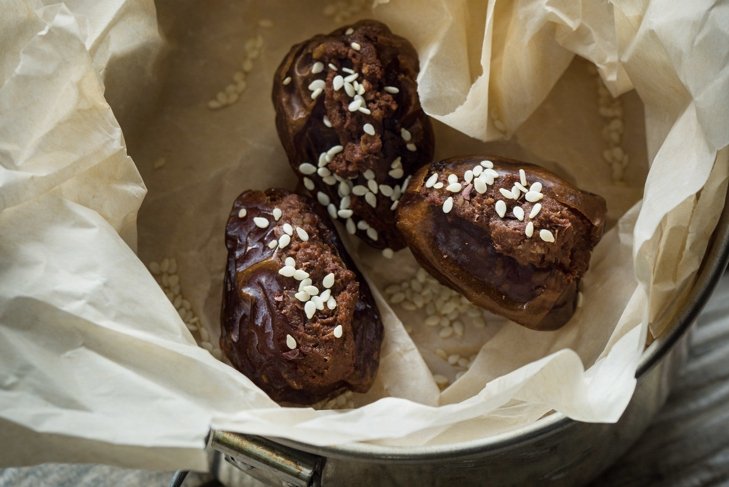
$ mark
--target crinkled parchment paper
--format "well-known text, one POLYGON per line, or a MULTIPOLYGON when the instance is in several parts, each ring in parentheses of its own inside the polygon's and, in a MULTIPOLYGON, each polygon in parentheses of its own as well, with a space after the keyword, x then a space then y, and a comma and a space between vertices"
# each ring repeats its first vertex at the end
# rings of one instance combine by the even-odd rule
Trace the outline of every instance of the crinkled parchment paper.
POLYGON ((152 468, 206 468, 203 440, 210 427, 289 438, 316 444, 373 441, 402 446, 459 442, 520 427, 554 410, 583 421, 616 422, 629 401, 635 385, 634 374, 649 332, 658 337, 671 325, 665 310, 690 287, 721 209, 727 189, 729 118, 725 95, 729 90, 727 13, 706 2, 630 2, 410 0, 383 2, 372 12, 310 2, 191 2, 136 0, 44 2, 37 0, 8 0, 0 17, 0 429, 7 442, 21 446, 2 450, 0 464, 52 461, 104 462, 152 468), (370 393, 350 396, 356 410, 280 408, 248 380, 214 356, 225 251, 222 232, 231 202, 243 189, 296 185, 276 136, 269 97, 273 70, 292 43, 367 15, 379 18, 413 42, 421 57, 420 91, 424 108, 437 120, 437 156, 491 152, 537 162, 574 179, 578 185, 607 198, 611 227, 595 251, 583 285, 584 302, 568 325, 556 332, 535 332, 488 314, 474 314, 459 336, 442 337, 438 329, 424 324, 427 314, 394 298, 388 288, 418 276, 418 266, 406 250, 390 261, 354 241, 347 242, 374 290, 387 327, 380 372, 370 393), (457 376, 449 356, 472 357, 457 376), (441 391, 432 374, 444 375, 452 383, 441 391))

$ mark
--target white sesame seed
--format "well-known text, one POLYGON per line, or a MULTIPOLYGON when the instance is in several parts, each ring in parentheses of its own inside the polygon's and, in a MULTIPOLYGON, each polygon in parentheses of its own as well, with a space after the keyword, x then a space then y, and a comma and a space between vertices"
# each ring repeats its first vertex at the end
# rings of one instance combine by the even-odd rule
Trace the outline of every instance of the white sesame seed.
POLYGON ((324 64, 321 62, 315 62, 312 67, 311 71, 313 74, 317 74, 323 71, 324 67, 324 64))
POLYGON ((412 139, 412 135, 411 134, 407 129, 403 128, 401 128, 401 135, 402 139, 406 142, 408 142, 412 139))
POLYGON ((367 187, 362 185, 354 185, 352 189, 352 193, 357 196, 364 196, 368 191, 367 187))
POLYGON ((529 221, 525 227, 525 235, 528 237, 526 238, 531 238, 533 235, 534 231, 534 227, 533 222, 529 221))
POLYGON ((304 177, 303 179, 303 183, 306 189, 310 191, 313 191, 315 188, 314 182, 309 178, 308 177, 304 177))
POLYGON ((333 333, 334 337, 337 338, 341 338, 343 334, 343 329, 342 325, 338 325, 334 328, 333 333))
POLYGON ((288 234, 284 234, 279 238, 278 243, 279 247, 283 249, 284 248, 289 245, 290 241, 291 243, 291 238, 288 234))
POLYGON ((482 166, 478 165, 477 165, 473 167, 472 171, 473 175, 477 177, 480 176, 484 169, 482 166))
POLYGON ((412 143, 408 143, 406 146, 407 150, 412 151, 410 152, 415 152, 417 149, 416 145, 412 143))
POLYGON ((323 89, 319 88, 318 88, 312 92, 311 95, 312 100, 317 98, 323 91, 323 89))
POLYGON ((284 263, 285 261, 285 265, 288 266, 295 267, 296 263, 294 258, 292 257, 286 257, 284 263))
POLYGON ((399 93, 400 90, 396 87, 394 86, 385 86, 384 89, 387 93, 395 94, 399 93))
POLYGON ((444 187, 444 183, 440 182, 436 182, 433 186, 434 189, 440 189, 444 187))
POLYGON ((374 136, 375 134, 375 130, 372 124, 366 123, 363 127, 364 132, 370 135, 374 136))
POLYGON ((361 221, 357 222, 357 228, 361 230, 366 230, 368 227, 369 229, 369 224, 364 220, 359 220, 361 221))
POLYGON ((348 196, 344 196, 340 201, 340 209, 343 209, 350 208, 351 200, 352 199, 348 196))
POLYGON ((344 81, 349 83, 353 83, 353 85, 355 88, 359 85, 354 81, 358 78, 359 74, 355 72, 351 73, 353 74, 350 74, 344 78, 344 81))
POLYGON ((453 333, 453 328, 449 326, 442 328, 439 333, 439 337, 443 338, 447 338, 451 336, 453 333))
POLYGON ((282 83, 284 86, 290 84, 290 83, 292 79, 290 76, 287 76, 283 81, 282 83))
POLYGON ((330 203, 330 199, 328 195, 320 191, 320 192, 317 193, 317 199, 320 204, 325 206, 329 204, 330 203))
POLYGON ((514 196, 511 191, 508 190, 504 188, 499 188, 499 192, 506 198, 511 199, 515 199, 514 196))
POLYGON ((337 66, 332 63, 328 63, 328 67, 332 70, 334 71, 338 71, 338 70, 337 66))
POLYGON ((299 239, 303 241, 307 241, 309 240, 309 236, 307 232, 302 228, 300 227, 296 227, 296 232, 299 239))
POLYGON ((247 211, 245 208, 241 208, 238 213, 238 217, 241 218, 245 218, 246 214, 247 216, 247 211))
POLYGON ((257 227, 262 228, 266 228, 269 226, 269 222, 266 218, 262 217, 254 217, 254 223, 257 227))
POLYGON ((327 205, 327 211, 329 215, 332 219, 337 219, 337 209, 335 205, 331 203, 327 205))
POLYGON ((368 190, 369 189, 372 193, 377 194, 378 192, 378 185, 376 181, 377 180, 371 179, 367 181, 368 190))
POLYGON ((528 184, 526 177, 525 171, 523 169, 519 169, 519 172, 520 182, 523 186, 527 186, 528 184))
POLYGON ((324 90, 325 86, 325 81, 320 79, 315 79, 317 80, 313 80, 308 86, 308 89, 313 92, 314 91, 318 89, 324 90))
POLYGON ((368 180, 372 180, 375 179, 376 176, 373 170, 369 169, 368 169, 363 172, 364 177, 368 180))
POLYGON ((513 194, 513 199, 518 200, 521 194, 520 189, 515 185, 514 185, 511 190, 512 196, 513 194))
POLYGON ((301 290, 293 295, 298 300, 305 303, 309 300, 311 296, 309 294, 302 290, 301 290))
POLYGON ((583 306, 584 302, 584 297, 582 291, 578 292, 576 307, 580 308, 583 306))
POLYGON ((493 169, 494 166, 492 161, 488 160, 484 160, 480 162, 480 165, 488 169, 493 169))
POLYGON ((305 287, 312 284, 312 280, 309 278, 305 278, 299 282, 299 286, 298 289, 299 291, 303 291, 305 287))
POLYGON ((278 244, 277 240, 272 240, 267 244, 268 248, 273 249, 275 249, 276 248, 278 244))
POLYGON ((344 67, 343 66, 342 71, 347 73, 350 74, 354 73, 354 70, 350 68, 346 67, 344 67))
POLYGON ((360 44, 356 42, 352 42, 350 45, 354 50, 359 51, 361 48, 360 44))
POLYGON ((453 174, 449 174, 447 178, 448 183, 453 184, 453 183, 457 183, 459 180, 457 175, 453 174))
POLYGON ((305 175, 310 175, 315 173, 317 169, 315 166, 309 163, 303 163, 299 165, 299 172, 305 175))
POLYGON ((309 301, 304 304, 304 309, 307 319, 311 319, 314 315, 316 311, 316 303, 312 301, 309 301))
POLYGON ((348 196, 351 192, 351 187, 348 181, 343 180, 339 182, 338 190, 338 194, 343 197, 344 196, 348 196))
POLYGON ((320 293, 319 296, 320 297, 322 301, 327 301, 331 295, 331 289, 326 289, 320 293))
POLYGON ((399 203, 399 200, 395 200, 391 206, 390 205, 390 210, 393 211, 396 209, 399 203))
POLYGON ((529 191, 531 191, 539 193, 542 191, 542 183, 540 182, 535 182, 529 187, 529 191))
POLYGON ((353 220, 351 218, 347 220, 345 224, 346 229, 349 234, 354 235, 356 232, 356 225, 355 225, 353 220))
POLYGON ((302 269, 296 269, 293 275, 295 279, 300 281, 309 277, 308 273, 302 269))
POLYGON ((286 338, 286 344, 289 349, 293 350, 297 348, 297 343, 293 336, 287 333, 286 338))
POLYGON ((382 250, 382 254, 384 258, 391 259, 394 255, 394 251, 390 248, 386 248, 382 250))
POLYGON ((515 206, 512 211, 514 215, 519 221, 523 221, 524 219, 524 212, 523 208, 519 206, 515 206))
POLYGON ((363 113, 369 115, 371 114, 371 111, 363 106, 362 106, 357 110, 361 113, 363 113))
POLYGON ((353 211, 350 209, 339 209, 337 213, 338 217, 345 219, 351 218, 352 214, 353 216, 353 211))
POLYGON ((444 202, 442 206, 442 211, 447 214, 448 213, 452 210, 453 206, 453 199, 452 197, 448 197, 444 202))
POLYGON ((337 304, 335 299, 333 296, 328 299, 326 304, 328 309, 332 310, 336 308, 337 304))
POLYGON ((378 241, 378 233, 376 229, 372 227, 368 227, 370 228, 367 228, 366 233, 367 237, 374 241, 378 241))
POLYGON ((471 183, 474 177, 474 175, 472 170, 466 170, 464 174, 464 181, 467 183, 471 183))
POLYGON ((335 176, 331 175, 329 176, 323 177, 322 180, 324 183, 330 186, 333 186, 337 184, 337 179, 335 176))
POLYGON ((391 197, 393 194, 393 189, 390 185, 380 184, 379 187, 380 193, 387 197, 391 197))
POLYGON ((313 296, 311 299, 312 302, 314 302, 317 310, 323 310, 325 305, 325 300, 318 296, 313 296))
POLYGON ((532 208, 530 212, 529 217, 530 219, 534 218, 538 215, 540 211, 542 206, 540 203, 536 203, 532 208))
POLYGON ((426 181, 425 186, 426 188, 430 188, 434 186, 438 179, 438 175, 437 173, 433 173, 426 181))
POLYGON ((387 174, 396 179, 399 179, 403 177, 404 173, 403 169, 401 167, 397 167, 387 172, 389 173, 387 174))
POLYGON ((316 286, 310 285, 303 287, 303 290, 312 296, 315 296, 319 294, 319 290, 316 286))
POLYGON ((478 178, 476 179, 475 179, 473 184, 475 189, 479 194, 483 194, 486 193, 487 189, 487 185, 486 184, 482 179, 478 178))
POLYGON ((327 115, 324 115, 322 119, 323 123, 326 127, 331 128, 332 126, 332 124, 327 115))
POLYGON ((375 194, 371 192, 369 192, 365 194, 365 200, 372 208, 376 208, 377 204, 377 202, 375 194))
POLYGON ((539 235, 540 237, 543 241, 551 243, 555 241, 554 235, 553 235, 551 231, 544 229, 543 229, 539 231, 539 235))
POLYGON ((344 147, 341 145, 336 145, 332 147, 326 152, 326 157, 328 162, 330 162, 336 155, 344 150, 344 147))
POLYGON ((498 172, 491 168, 487 168, 484 170, 484 174, 489 177, 495 179, 499 177, 499 176, 498 172))
POLYGON ((333 287, 335 281, 335 277, 334 273, 328 273, 322 280, 322 285, 327 289, 329 289, 333 287))
POLYGON ((462 189, 462 185, 459 183, 450 183, 446 188, 446 190, 451 192, 456 193, 460 192, 462 189))
POLYGON ((495 209, 498 215, 502 218, 505 216, 507 209, 505 202, 502 200, 498 200, 495 204, 495 209))
POLYGON ((280 269, 279 269, 278 273, 283 276, 288 277, 293 277, 296 270, 294 267, 286 265, 280 269))
POLYGON ((336 75, 333 79, 333 87, 336 92, 344 86, 344 78, 340 75, 336 75))
POLYGON ((532 191, 530 191, 526 193, 525 197, 528 202, 535 202, 539 201, 543 198, 543 194, 532 191))
MULTIPOLYGON (((353 97, 356 95, 356 91, 352 84, 345 82, 344 83, 344 87, 345 91, 349 97, 353 97)), ((349 110, 352 111, 356 111, 354 110, 349 110)))
POLYGON ((519 191, 524 193, 528 192, 528 189, 523 185, 519 182, 516 182, 514 186, 519 189, 519 191))
POLYGON ((318 167, 323 167, 327 165, 330 161, 327 158, 327 152, 325 151, 320 154, 318 161, 318 167))
POLYGON ((363 101, 360 99, 354 99, 348 106, 348 110, 351 112, 358 111, 359 109, 362 105, 363 101))
POLYGON ((282 210, 279 208, 274 208, 272 212, 273 218, 274 216, 275 221, 278 221, 282 216, 282 210))

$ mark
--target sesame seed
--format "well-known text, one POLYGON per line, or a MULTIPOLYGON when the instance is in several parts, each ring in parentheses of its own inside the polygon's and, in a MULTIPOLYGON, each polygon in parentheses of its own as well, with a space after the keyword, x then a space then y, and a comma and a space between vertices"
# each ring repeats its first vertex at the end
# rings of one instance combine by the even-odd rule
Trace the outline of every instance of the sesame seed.
POLYGON ((295 279, 300 281, 309 277, 308 273, 302 269, 296 269, 293 275, 295 279))
POLYGON ((396 209, 399 203, 399 200, 395 200, 391 206, 390 205, 390 210, 393 211, 396 209))
POLYGON ((296 263, 294 258, 292 257, 286 257, 285 261, 284 261, 286 266, 288 266, 295 267, 296 263))
POLYGON ((366 232, 367 237, 374 241, 378 241, 378 234, 377 230, 372 227, 367 227, 366 232))
POLYGON ((245 208, 241 208, 238 213, 238 217, 241 218, 245 218, 246 214, 247 216, 247 211, 245 208))
POLYGON ((369 169, 368 169, 363 172, 364 177, 368 180, 372 180, 375 179, 376 176, 373 170, 369 169))
POLYGON ((315 296, 319 294, 319 290, 316 286, 310 285, 308 285, 303 288, 303 290, 312 296, 315 296))
POLYGON ((349 28, 345 31, 345 35, 350 35, 354 33, 354 29, 350 27, 351 28, 349 28))
POLYGON ((330 199, 328 195, 320 191, 320 192, 317 193, 317 199, 320 204, 325 206, 329 204, 330 203, 330 199))
POLYGON ((333 87, 336 92, 344 86, 344 78, 340 75, 336 75, 333 79, 333 87))
POLYGON ((534 182, 529 188, 529 190, 535 192, 540 193, 542 189, 542 183, 540 182, 534 182))
MULTIPOLYGON (((344 82, 344 87, 345 91, 349 97, 353 97, 356 95, 356 91, 354 87, 350 83, 344 82)), ((354 110, 349 110, 352 111, 356 111, 354 110)))
POLYGON ((325 301, 321 297, 317 296, 312 296, 311 300, 315 305, 317 310, 322 310, 324 309, 325 301))
POLYGON ((439 333, 439 337, 443 338, 447 338, 451 336, 453 333, 453 328, 449 326, 442 328, 439 333))
POLYGON ((487 189, 487 185, 486 184, 482 179, 478 178, 474 180, 474 187, 479 194, 483 194, 486 193, 487 189))
POLYGON ((338 70, 337 66, 332 63, 328 63, 328 66, 331 70, 338 71, 338 70))
POLYGON ((293 336, 287 333, 286 338, 286 344, 288 348, 292 350, 297 348, 297 343, 293 336))
POLYGON ((305 303, 310 300, 310 295, 304 291, 303 290, 294 294, 295 298, 300 301, 305 303))
POLYGON ((518 200, 521 194, 520 189, 515 185, 514 185, 511 190, 512 196, 513 194, 513 199, 518 200))
POLYGON ((323 89, 319 88, 318 88, 312 92, 311 95, 312 100, 317 98, 323 91, 323 89))
POLYGON ((364 196, 368 191, 367 187, 362 185, 354 185, 352 189, 352 193, 357 196, 364 196))
POLYGON ((519 189, 519 191, 524 193, 528 192, 528 190, 525 186, 518 182, 516 182, 514 186, 519 189))
POLYGON ((322 72, 324 68, 324 64, 321 62, 315 62, 312 67, 311 71, 313 74, 317 74, 322 72))
POLYGON ((338 183, 336 177, 330 175, 330 176, 323 177, 322 179, 324 183, 330 186, 333 186, 338 183))
POLYGON ((467 183, 471 183, 474 177, 473 171, 471 170, 467 170, 464 174, 464 181, 467 183))
POLYGON ((278 270, 279 274, 285 277, 293 277, 296 270, 294 267, 290 266, 285 266, 278 270))
POLYGON ((333 296, 328 299, 326 304, 328 309, 332 310, 335 309, 337 304, 335 299, 333 296))
POLYGON ((452 197, 448 197, 444 202, 442 206, 442 211, 447 214, 448 213, 452 210, 453 206, 453 199, 452 197))
POLYGON ((476 166, 474 166, 472 170, 473 175, 477 177, 480 176, 484 169, 482 166, 478 165, 476 166))
POLYGON ((382 250, 382 254, 384 258, 391 259, 394 255, 394 251, 390 248, 386 248, 382 250))
POLYGON ((532 208, 530 212, 529 217, 531 219, 535 218, 539 213, 541 209, 542 205, 540 203, 536 203, 532 208))
POLYGON ((340 209, 345 209, 350 207, 351 202, 351 198, 348 196, 344 196, 340 201, 340 209))
POLYGON ((499 192, 506 198, 511 199, 515 199, 514 196, 511 191, 508 190, 504 188, 499 188, 499 192))
POLYGON ((407 150, 412 151, 410 152, 415 152, 417 149, 416 145, 412 143, 408 143, 406 146, 407 150))
POLYGON ((462 189, 462 185, 459 183, 450 183, 446 188, 446 190, 451 192, 456 193, 460 192, 462 189))
POLYGON ((534 230, 534 226, 532 221, 528 222, 525 228, 525 235, 528 237, 526 238, 530 238, 533 236, 534 230))
POLYGON ((303 179, 303 183, 306 189, 310 191, 313 191, 315 188, 314 182, 309 178, 308 177, 304 177, 303 179))
POLYGON ((284 86, 290 84, 290 83, 292 80, 293 79, 289 76, 287 76, 283 81, 282 83, 284 86))
POLYGON ((394 86, 385 86, 384 89, 387 93, 395 94, 399 93, 400 90, 396 87, 394 86))
POLYGON ((302 228, 300 227, 296 227, 296 232, 299 239, 303 241, 307 241, 309 240, 309 236, 307 232, 302 228))
POLYGON ((576 307, 580 308, 583 306, 584 302, 584 297, 582 291, 578 292, 576 307))
POLYGON ((273 218, 274 216, 275 221, 278 221, 282 216, 282 210, 279 208, 274 208, 272 212, 273 218))
POLYGON ((262 217, 256 217, 253 219, 255 225, 260 228, 266 228, 269 226, 269 222, 266 218, 262 217))
POLYGON ((372 208, 376 208, 377 204, 377 202, 375 194, 371 192, 367 192, 365 195, 365 200, 372 208))
POLYGON ((440 189, 444 187, 444 183, 440 182, 436 182, 433 186, 434 189, 440 189))
POLYGON ((374 136, 375 134, 375 130, 373 125, 369 123, 366 123, 363 127, 364 132, 370 135, 374 136))
POLYGON ((524 217, 524 210, 519 206, 515 206, 512 211, 514 215, 519 221, 523 221, 524 217))
POLYGON ((412 135, 411 134, 407 129, 403 128, 401 128, 401 135, 402 139, 406 142, 408 142, 412 139, 412 135))
POLYGON ((369 229, 369 224, 364 220, 362 220, 357 223, 357 228, 361 230, 366 230, 368 227, 369 229))
POLYGON ((523 169, 519 169, 519 172, 520 182, 523 186, 527 186, 528 183, 527 182, 525 171, 523 169))
POLYGON ((348 110, 351 112, 357 111, 362 106, 363 100, 359 99, 355 99, 355 100, 351 102, 348 106, 348 110))
POLYGON ((322 120, 324 125, 329 128, 333 127, 332 126, 332 124, 330 120, 327 115, 324 115, 322 120))
POLYGON ((301 291, 303 291, 305 287, 312 284, 312 280, 309 278, 305 278, 299 282, 299 286, 298 290, 301 291))
POLYGON ((331 204, 327 205, 327 211, 329 215, 332 219, 337 219, 337 209, 335 205, 330 203, 331 204))
POLYGON ((505 216, 507 209, 505 202, 502 200, 498 200, 495 204, 495 209, 498 215, 502 218, 505 216))
POLYGON ((318 167, 323 167, 327 165, 330 161, 327 158, 327 152, 325 151, 320 154, 318 161, 318 167))
POLYGON ((361 48, 360 44, 356 42, 352 42, 350 45, 354 50, 359 51, 361 48))
POLYGON ((488 177, 495 179, 499 177, 499 176, 498 172, 491 168, 486 168, 483 174, 487 176, 488 177))
POLYGON ((291 238, 288 234, 284 234, 279 238, 278 243, 279 247, 283 249, 284 248, 291 242, 291 238))
POLYGON ((277 247, 278 243, 276 240, 273 240, 268 243, 268 248, 273 249, 275 249, 277 247))
POLYGON ((391 197, 393 194, 393 189, 390 185, 380 184, 379 187, 380 193, 387 197, 391 197))
POLYGON ((327 289, 331 289, 333 286, 335 281, 335 277, 334 273, 328 273, 322 280, 322 285, 327 289))
POLYGON ((551 231, 544 229, 543 229, 539 231, 539 235, 540 237, 543 241, 551 243, 555 241, 555 238, 551 231))
POLYGON ((367 183, 368 188, 372 193, 377 194, 378 192, 378 185, 375 179, 369 179, 367 183))
POLYGON ((340 181, 338 188, 338 194, 341 196, 348 196, 351 192, 351 188, 350 184, 346 181, 342 180, 344 181, 340 181))
POLYGON ((438 179, 438 175, 437 173, 433 173, 426 181, 425 186, 426 188, 430 188, 434 186, 438 179))
POLYGON ((362 106, 357 110, 361 113, 363 113, 369 115, 371 114, 371 111, 363 106, 362 106))
POLYGON ((299 172, 305 175, 310 175, 315 173, 317 169, 315 166, 309 163, 303 163, 299 165, 299 172))
POLYGON ((535 202, 539 201, 543 198, 543 194, 532 191, 530 191, 526 193, 525 197, 528 202, 535 202))
POLYGON ((404 172, 402 168, 401 167, 397 167, 387 172, 389 173, 387 174, 396 179, 400 179, 404 176, 404 172))
POLYGON ((345 219, 351 218, 352 214, 353 216, 353 211, 350 209, 339 209, 337 213, 338 217, 345 219))
POLYGON ((454 174, 449 174, 447 178, 448 183, 452 184, 458 182, 458 176, 454 174))
POLYGON ((493 169, 494 166, 492 161, 488 160, 484 160, 480 162, 480 165, 488 169, 493 169))
POLYGON ((307 318, 307 319, 311 319, 314 315, 316 311, 316 303, 312 301, 309 301, 305 303, 304 308, 305 314, 307 318))
POLYGON ((349 234, 354 235, 356 232, 356 226, 353 220, 351 218, 347 220, 345 224, 346 229, 349 234))
POLYGON ((308 86, 309 91, 314 91, 318 89, 324 90, 325 86, 325 81, 320 79, 315 79, 317 80, 313 80, 308 86))
POLYGON ((342 70, 343 71, 349 74, 355 73, 354 72, 354 70, 350 68, 346 67, 343 67, 342 70))
POLYGON ((342 325, 338 325, 334 328, 333 333, 334 337, 337 338, 341 338, 343 334, 343 329, 342 325))
MULTIPOLYGON (((355 72, 352 72, 354 73, 347 75, 349 76, 344 77, 344 81, 349 83, 353 83, 358 78, 359 74, 355 72)), ((357 88, 357 84, 354 84, 353 87, 357 88)))
POLYGON ((331 295, 331 289, 326 289, 320 293, 319 296, 322 301, 327 301, 331 295))

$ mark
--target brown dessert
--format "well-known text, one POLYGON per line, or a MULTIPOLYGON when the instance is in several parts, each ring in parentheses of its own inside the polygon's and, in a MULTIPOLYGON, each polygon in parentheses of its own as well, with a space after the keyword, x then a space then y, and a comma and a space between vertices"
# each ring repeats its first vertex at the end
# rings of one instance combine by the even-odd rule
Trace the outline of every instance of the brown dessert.
POLYGON ((373 381, 378 367, 383 326, 369 289, 346 253, 326 216, 320 215, 310 199, 278 189, 264 191, 245 191, 235 201, 226 226, 226 244, 228 252, 221 320, 221 348, 232 364, 278 402, 310 404, 346 390, 366 392, 373 381))
POLYGON ((591 251, 601 238, 604 229, 606 202, 601 196, 582 191, 540 167, 498 157, 467 156, 453 158, 431 164, 416 173, 400 203, 397 214, 398 227, 420 264, 442 283, 460 292, 475 304, 533 329, 552 330, 564 325, 574 313, 578 297, 578 283, 588 268, 591 251))
POLYGON ((385 25, 371 20, 365 20, 325 35, 318 35, 292 48, 276 71, 272 93, 278 133, 292 167, 304 185, 327 210, 331 218, 341 220, 350 234, 357 234, 374 248, 398 250, 405 244, 396 229, 394 212, 408 176, 422 165, 431 162, 434 146, 432 128, 419 103, 416 79, 419 68, 417 53, 407 40, 391 33, 385 25))

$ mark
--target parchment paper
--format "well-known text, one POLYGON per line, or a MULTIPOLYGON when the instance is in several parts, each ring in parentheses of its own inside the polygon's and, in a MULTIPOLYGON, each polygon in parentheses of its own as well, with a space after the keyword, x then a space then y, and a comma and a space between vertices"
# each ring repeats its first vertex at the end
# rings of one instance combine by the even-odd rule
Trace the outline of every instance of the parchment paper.
POLYGON ((151 468, 205 468, 203 440, 210 426, 322 444, 374 441, 401 446, 459 442, 518 428, 554 409, 581 421, 616 422, 633 394, 635 370, 649 331, 659 337, 671 324, 664 311, 690 286, 722 207, 728 179, 729 112, 722 96, 729 91, 727 15, 710 4, 655 1, 638 8, 631 2, 488 2, 395 0, 344 20, 375 16, 412 41, 421 56, 420 92, 425 110, 437 119, 437 156, 491 152, 537 162, 573 178, 579 186, 606 196, 612 226, 595 251, 584 284, 584 304, 563 330, 537 333, 488 315, 483 328, 469 328, 461 341, 443 340, 422 324, 423 316, 384 301, 385 286, 418 272, 411 255, 400 251, 392 263, 354 241, 347 242, 374 290, 387 327, 380 373, 371 392, 350 398, 358 407, 350 411, 280 408, 242 376, 195 343, 206 341, 214 351, 225 250, 221 240, 230 203, 242 189, 295 185, 276 135, 269 95, 273 70, 292 43, 336 26, 326 5, 295 2, 158 2, 157 19, 151 2, 116 0, 109 10, 85 0, 45 6, 43 2, 12 0, 0 20, 0 316, 0 428, 13 438, 28 430, 23 448, 1 453, 1 464, 55 460, 108 462, 151 468), (619 97, 625 129, 620 146, 630 158, 619 180, 604 159, 603 124, 592 64, 608 90, 619 97), (468 371, 441 393, 431 374, 442 365, 434 351, 443 346, 477 356, 468 371), (198 320, 193 337, 164 292, 174 288, 198 320), (221 110, 208 108, 232 82, 237 99, 221 110), (160 276, 151 263, 174 259, 178 280, 160 276), (162 45, 157 21, 167 39, 168 54, 162 64, 151 63, 162 45), (157 274, 162 290, 145 265, 157 274))

